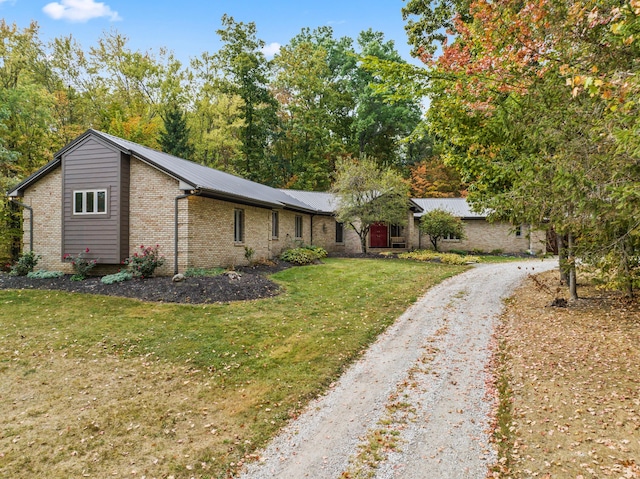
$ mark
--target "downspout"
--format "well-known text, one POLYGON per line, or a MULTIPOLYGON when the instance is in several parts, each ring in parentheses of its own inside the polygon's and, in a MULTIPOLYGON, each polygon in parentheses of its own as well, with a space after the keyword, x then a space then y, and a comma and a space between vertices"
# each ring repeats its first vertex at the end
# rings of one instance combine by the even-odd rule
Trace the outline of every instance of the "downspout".
POLYGON ((178 226, 179 214, 178 201, 187 197, 192 196, 197 193, 196 189, 189 192, 189 193, 176 196, 174 202, 174 275, 178 274, 178 236, 179 230, 178 226))
POLYGON ((29 223, 30 223, 29 229, 30 239, 30 252, 33 252, 33 227, 34 223, 33 218, 33 208, 21 202, 16 200, 14 197, 10 197, 10 201, 11 201, 19 206, 29 210, 30 214, 30 219, 29 223))
POLYGON ((311 214, 310 217, 310 245, 313 245, 313 219, 315 215, 311 214))

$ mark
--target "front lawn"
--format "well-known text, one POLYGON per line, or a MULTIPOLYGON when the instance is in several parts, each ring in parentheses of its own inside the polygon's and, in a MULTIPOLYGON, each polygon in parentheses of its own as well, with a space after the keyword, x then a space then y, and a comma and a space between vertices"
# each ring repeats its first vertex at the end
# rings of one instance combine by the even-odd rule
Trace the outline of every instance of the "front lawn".
POLYGON ((459 266, 395 260, 327 259, 323 265, 287 269, 271 277, 287 290, 278 297, 254 301, 202 306, 150 303, 127 299, 52 291, 0 291, 0 392, 0 476, 16 478, 49 477, 227 477, 290 418, 295 416, 310 399, 318 395, 409 305, 430 286, 465 269, 459 266))

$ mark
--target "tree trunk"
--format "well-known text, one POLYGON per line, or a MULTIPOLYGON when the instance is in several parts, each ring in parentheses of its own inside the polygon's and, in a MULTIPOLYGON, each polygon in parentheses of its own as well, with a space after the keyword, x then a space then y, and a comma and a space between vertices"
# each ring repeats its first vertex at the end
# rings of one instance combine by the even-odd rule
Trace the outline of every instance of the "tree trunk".
POLYGON ((430 240, 433 246, 435 252, 438 252, 438 247, 437 245, 438 239, 436 236, 435 238, 430 236, 430 240))
POLYGON ((358 230, 351 222, 350 225, 358 235, 361 243, 361 249, 363 254, 367 254, 367 238, 369 230, 369 228, 367 227, 360 230, 358 230))
POLYGON ((570 300, 578 300, 577 287, 576 268, 576 264, 574 246, 574 240, 573 235, 570 231, 567 236, 567 251, 569 271, 569 284, 570 300))
POLYGON ((561 284, 568 284, 569 280, 567 258, 567 251, 565 245, 564 236, 556 232, 559 259, 560 279, 561 284))
POLYGON ((367 244, 366 246, 367 241, 367 237, 366 233, 360 236, 361 246, 362 251, 365 255, 367 252, 367 244))
POLYGON ((623 263, 624 279, 624 284, 625 296, 628 298, 634 298, 633 281, 632 272, 630 266, 631 257, 633 256, 632 249, 629 244, 629 241, 625 240, 623 244, 622 259, 623 263))

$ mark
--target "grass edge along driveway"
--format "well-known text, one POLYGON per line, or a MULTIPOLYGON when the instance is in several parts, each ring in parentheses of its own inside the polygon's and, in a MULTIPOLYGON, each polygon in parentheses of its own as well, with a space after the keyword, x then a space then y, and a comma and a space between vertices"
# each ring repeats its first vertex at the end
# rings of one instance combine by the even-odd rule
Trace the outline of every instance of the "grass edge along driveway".
POLYGON ((146 303, 126 299, 48 291, 0 291, 0 394, 6 406, 0 409, 0 476, 5 477, 200 477, 228 477, 311 399, 321 393, 411 304, 428 288, 466 268, 459 266, 394 260, 326 259, 325 264, 287 269, 271 277, 285 288, 280 296, 263 300, 201 306, 146 303))

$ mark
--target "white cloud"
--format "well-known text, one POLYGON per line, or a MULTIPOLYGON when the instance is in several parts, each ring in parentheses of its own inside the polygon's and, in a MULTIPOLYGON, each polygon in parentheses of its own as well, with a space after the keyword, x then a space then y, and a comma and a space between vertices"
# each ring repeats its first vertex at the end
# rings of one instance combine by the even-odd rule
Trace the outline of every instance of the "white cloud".
POLYGON ((265 45, 262 49, 262 53, 269 59, 274 57, 274 55, 278 53, 281 47, 280 43, 275 42, 265 45))
POLYGON ((53 2, 48 4, 43 7, 43 12, 55 20, 67 20, 73 22, 85 22, 94 18, 109 17, 111 21, 117 21, 122 19, 116 11, 112 11, 110 7, 101 2, 95 2, 95 0, 60 0, 60 2, 53 2))

